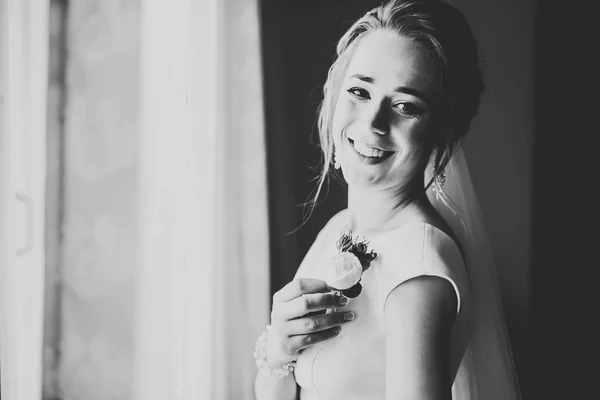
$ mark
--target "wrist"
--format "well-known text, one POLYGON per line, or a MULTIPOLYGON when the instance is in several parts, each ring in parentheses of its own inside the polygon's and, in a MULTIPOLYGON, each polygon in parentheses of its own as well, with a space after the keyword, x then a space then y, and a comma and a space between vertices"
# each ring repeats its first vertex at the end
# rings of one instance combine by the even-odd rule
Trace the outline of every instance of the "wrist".
POLYGON ((267 363, 270 368, 280 368, 285 364, 296 359, 297 355, 285 353, 281 332, 275 326, 268 325, 265 329, 266 335, 265 354, 267 359, 267 363))
POLYGON ((267 375, 275 375, 282 378, 290 374, 289 373, 294 371, 296 364, 296 357, 292 356, 288 358, 273 357, 273 351, 267 351, 273 348, 273 341, 269 344, 269 336, 271 335, 272 329, 270 325, 267 325, 261 336, 257 340, 254 355, 257 367, 261 370, 264 370, 267 375))

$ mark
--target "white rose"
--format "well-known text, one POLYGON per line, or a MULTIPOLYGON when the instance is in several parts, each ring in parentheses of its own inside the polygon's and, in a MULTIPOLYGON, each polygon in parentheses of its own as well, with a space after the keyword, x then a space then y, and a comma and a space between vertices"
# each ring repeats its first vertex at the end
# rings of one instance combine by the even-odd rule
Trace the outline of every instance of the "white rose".
POLYGON ((324 281, 330 286, 338 290, 345 290, 354 286, 361 278, 363 270, 359 259, 353 254, 349 252, 343 252, 333 258, 333 265, 327 269, 326 275, 324 281))

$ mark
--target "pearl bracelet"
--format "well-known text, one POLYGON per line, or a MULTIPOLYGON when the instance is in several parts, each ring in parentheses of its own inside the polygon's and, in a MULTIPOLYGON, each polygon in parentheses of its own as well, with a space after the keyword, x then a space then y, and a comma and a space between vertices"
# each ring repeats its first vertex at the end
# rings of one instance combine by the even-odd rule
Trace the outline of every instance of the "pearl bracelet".
POLYGON ((265 370, 266 374, 270 376, 275 375, 279 378, 282 378, 286 376, 295 369, 296 364, 296 360, 293 360, 284 364, 281 368, 271 369, 268 366, 265 349, 267 341, 267 336, 271 329, 271 325, 267 325, 261 336, 257 339, 255 348, 254 357, 256 360, 256 364, 259 369, 265 370))

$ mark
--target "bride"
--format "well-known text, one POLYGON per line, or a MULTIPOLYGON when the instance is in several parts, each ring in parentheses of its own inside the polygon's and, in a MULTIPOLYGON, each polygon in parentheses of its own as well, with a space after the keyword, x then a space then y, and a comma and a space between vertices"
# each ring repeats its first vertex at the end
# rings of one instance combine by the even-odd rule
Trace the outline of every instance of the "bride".
POLYGON ((260 370, 254 387, 257 399, 345 400, 408 399, 514 400, 521 399, 498 295, 493 262, 460 143, 476 114, 483 85, 475 40, 463 15, 454 7, 440 0, 392 0, 362 16, 344 35, 337 45, 337 58, 330 69, 324 89, 324 98, 319 117, 319 132, 325 162, 315 199, 329 173, 340 171, 348 185, 348 208, 335 215, 321 230, 299 268, 295 279, 274 295, 271 323, 257 342, 255 356, 260 370))

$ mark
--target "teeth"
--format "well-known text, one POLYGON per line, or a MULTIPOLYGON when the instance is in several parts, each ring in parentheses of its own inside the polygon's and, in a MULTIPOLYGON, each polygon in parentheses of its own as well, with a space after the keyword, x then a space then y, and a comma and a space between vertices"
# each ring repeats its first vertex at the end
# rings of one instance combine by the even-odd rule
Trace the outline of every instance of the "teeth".
POLYGON ((364 143, 362 142, 354 141, 354 147, 358 153, 359 153, 364 156, 369 157, 382 157, 386 153, 385 152, 379 149, 372 148, 368 146, 364 143))

